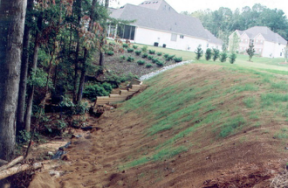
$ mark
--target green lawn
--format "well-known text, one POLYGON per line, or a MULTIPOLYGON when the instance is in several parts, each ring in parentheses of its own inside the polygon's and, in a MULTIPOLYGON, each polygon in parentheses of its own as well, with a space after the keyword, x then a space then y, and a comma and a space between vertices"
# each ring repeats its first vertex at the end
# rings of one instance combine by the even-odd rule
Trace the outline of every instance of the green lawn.
MULTIPOLYGON (((268 58, 258 57, 254 56, 252 59, 252 63, 247 60, 249 59, 247 55, 237 54, 237 58, 235 64, 237 66, 249 68, 267 69, 279 71, 288 71, 288 64, 280 64, 284 62, 285 62, 284 58, 268 58)), ((167 53, 173 55, 173 54, 177 56, 178 57, 182 57, 184 61, 189 60, 195 60, 196 56, 194 52, 185 51, 159 47, 149 46, 148 45, 148 49, 155 50, 158 52, 167 53)), ((204 59, 204 53, 203 56, 199 61, 196 62, 205 63, 214 63, 212 60, 208 62, 204 59)), ((139 44, 135 44, 138 45, 140 49, 141 48, 145 45, 139 44)), ((218 61, 217 59, 216 63, 220 63, 219 59, 218 61)), ((226 63, 230 62, 229 61, 228 58, 226 63)))

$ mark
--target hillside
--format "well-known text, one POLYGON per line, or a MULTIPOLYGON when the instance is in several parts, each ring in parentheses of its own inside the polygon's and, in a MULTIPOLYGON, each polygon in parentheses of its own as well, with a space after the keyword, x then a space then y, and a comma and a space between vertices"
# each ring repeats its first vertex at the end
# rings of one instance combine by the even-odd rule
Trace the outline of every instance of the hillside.
POLYGON ((287 160, 287 147, 288 130, 287 126, 288 112, 287 76, 279 74, 241 68, 231 65, 224 66, 220 65, 189 64, 166 72, 146 82, 148 88, 122 105, 116 110, 108 111, 98 120, 91 118, 87 123, 101 128, 100 130, 88 133, 79 138, 72 139, 72 144, 68 151, 68 162, 57 169, 62 174, 59 178, 49 176, 45 171, 37 175, 29 187, 61 187, 66 188, 97 187, 164 187, 194 188, 205 187, 270 187, 271 181, 274 177, 284 170, 287 160))

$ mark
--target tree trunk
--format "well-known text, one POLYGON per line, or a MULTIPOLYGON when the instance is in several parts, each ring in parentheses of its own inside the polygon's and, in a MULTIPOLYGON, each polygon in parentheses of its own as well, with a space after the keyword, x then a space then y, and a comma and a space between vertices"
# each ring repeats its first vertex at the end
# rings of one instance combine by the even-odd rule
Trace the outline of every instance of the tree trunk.
MULTIPOLYGON (((37 67, 38 57, 38 53, 40 46, 40 41, 39 43, 40 36, 40 32, 42 28, 42 15, 41 13, 37 21, 37 23, 38 29, 36 33, 35 42, 34 48, 32 65, 31 67, 30 76, 32 75, 32 71, 35 71, 36 73, 37 67)), ((25 117, 25 130, 28 132, 30 132, 31 128, 31 118, 33 102, 34 94, 34 87, 32 84, 31 88, 28 93, 28 98, 26 110, 25 117)))
MULTIPOLYGON (((103 71, 105 56, 104 51, 103 53, 102 47, 104 46, 104 42, 106 35, 106 20, 105 18, 104 24, 105 24, 103 28, 103 33, 101 39, 100 45, 99 60, 99 67, 100 65, 102 69, 100 70, 103 71)), ((107 10, 108 12, 109 4, 109 0, 105 0, 105 7, 107 10)))
MULTIPOLYGON (((27 79, 29 59, 28 53, 29 43, 29 37, 31 28, 26 23, 25 27, 23 41, 23 50, 22 54, 21 71, 20 80, 19 91, 19 95, 17 113, 17 126, 16 128, 17 130, 18 135, 20 131, 25 129, 24 121, 25 115, 25 107, 27 84, 27 79)), ((33 0, 28 0, 27 5, 27 12, 31 12, 33 9, 33 0)), ((27 20, 29 24, 32 20, 32 16, 27 15, 27 20)))
MULTIPOLYGON (((82 104, 81 103, 85 80, 86 70, 86 61, 89 54, 88 50, 85 47, 84 52, 83 62, 82 65, 81 76, 78 90, 77 101, 78 104, 82 104)), ((91 29, 91 27, 95 19, 94 17, 95 12, 95 8, 97 1, 98 0, 93 0, 92 3, 90 13, 90 17, 91 19, 89 25, 88 31, 92 30, 91 29)))
MULTIPOLYGON (((78 65, 80 49, 80 37, 77 33, 77 39, 76 54, 75 60, 74 64, 75 62, 74 79, 74 86, 73 97, 74 103, 77 103, 78 99, 77 98, 77 90, 78 74, 78 65)), ((77 15, 78 19, 78 25, 79 29, 81 26, 81 8, 82 0, 77 0, 76 3, 76 7, 75 11, 77 15)), ((77 30, 76 30, 76 32, 79 32, 77 30)))
POLYGON ((5 1, 1 0, 0 3, 0 72, 0 118, 0 158, 9 161, 11 160, 14 154, 15 140, 15 121, 17 105, 20 78, 21 56, 24 29, 24 25, 26 13, 27 0, 15 0, 5 1))

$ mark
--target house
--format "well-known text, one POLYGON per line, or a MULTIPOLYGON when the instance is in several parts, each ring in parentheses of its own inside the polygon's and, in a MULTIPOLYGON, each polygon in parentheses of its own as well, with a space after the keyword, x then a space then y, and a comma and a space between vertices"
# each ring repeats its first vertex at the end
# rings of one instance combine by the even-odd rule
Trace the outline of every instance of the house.
POLYGON ((200 44, 203 50, 214 47, 221 50, 222 45, 222 41, 217 38, 207 30, 205 30, 199 19, 177 13, 165 0, 151 0, 142 2, 140 5, 127 4, 119 9, 111 9, 111 13, 110 16, 118 20, 129 20, 134 22, 128 25, 109 25, 108 36, 112 38, 118 36, 123 39, 127 39, 133 42, 142 44, 160 46, 174 49, 183 50, 195 51, 200 44))
POLYGON ((235 45, 235 39, 237 42, 237 38, 238 40, 236 50, 237 50, 241 53, 245 53, 247 48, 249 48, 249 44, 253 43, 255 51, 255 53, 260 55, 263 57, 284 57, 283 51, 287 44, 287 41, 282 37, 278 34, 272 31, 267 27, 260 26, 256 26, 243 31, 241 31, 237 30, 230 35, 229 38, 229 50, 231 50, 231 46, 235 45))

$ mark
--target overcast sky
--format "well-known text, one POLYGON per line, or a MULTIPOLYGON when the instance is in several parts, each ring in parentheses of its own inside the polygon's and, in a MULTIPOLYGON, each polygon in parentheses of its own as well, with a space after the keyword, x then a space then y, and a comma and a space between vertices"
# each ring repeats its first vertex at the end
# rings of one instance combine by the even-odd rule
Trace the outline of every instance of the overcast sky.
MULTIPOLYGON (((269 8, 273 8, 282 9, 285 13, 287 17, 288 13, 288 0, 166 0, 166 2, 170 4, 174 9, 180 13, 181 11, 185 11, 192 12, 198 10, 204 10, 208 8, 212 10, 216 10, 220 7, 227 7, 233 10, 233 11, 237 8, 241 8, 245 6, 249 6, 251 7, 256 3, 261 3, 261 4, 266 6, 269 8)), ((117 0, 119 2, 115 2, 116 0, 114 0, 111 4, 111 6, 116 8, 124 5, 127 3, 138 5, 145 0, 117 0)))

